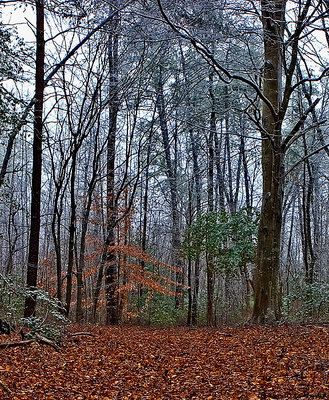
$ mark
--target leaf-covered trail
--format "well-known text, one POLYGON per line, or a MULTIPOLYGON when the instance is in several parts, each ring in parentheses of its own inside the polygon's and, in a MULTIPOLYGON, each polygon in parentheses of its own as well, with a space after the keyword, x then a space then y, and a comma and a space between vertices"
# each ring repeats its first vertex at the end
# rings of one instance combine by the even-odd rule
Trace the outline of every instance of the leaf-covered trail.
MULTIPOLYGON (((80 336, 64 341, 61 354, 50 347, 34 343, 28 346, 0 350, 0 399, 57 400, 100 399, 135 399, 139 400, 156 399, 230 399, 249 400, 266 399, 329 399, 329 327, 306 326, 302 327, 257 327, 212 329, 164 328, 158 329, 134 327, 89 327, 95 336, 80 336)), ((1 337, 2 342, 10 339, 1 337)))

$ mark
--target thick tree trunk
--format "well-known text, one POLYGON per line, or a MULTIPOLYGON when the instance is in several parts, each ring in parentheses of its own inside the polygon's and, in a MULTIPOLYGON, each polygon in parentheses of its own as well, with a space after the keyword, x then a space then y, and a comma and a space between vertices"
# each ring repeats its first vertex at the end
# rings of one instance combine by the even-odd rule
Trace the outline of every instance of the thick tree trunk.
MULTIPOLYGON (((119 21, 117 18, 113 24, 113 31, 110 35, 108 48, 109 52, 110 80, 110 91, 111 98, 109 106, 109 131, 107 153, 107 237, 106 241, 107 247, 115 245, 115 230, 117 218, 117 206, 115 198, 115 172, 116 150, 117 118, 119 101, 118 96, 118 34, 117 30, 119 21)), ((118 287, 118 264, 117 255, 112 251, 106 248, 107 257, 105 271, 106 316, 106 321, 107 325, 113 325, 119 323, 118 297, 116 291, 118 287)))
POLYGON ((282 66, 281 58, 285 4, 286 0, 263 0, 261 3, 264 34, 264 46, 265 60, 263 80, 263 93, 272 105, 272 109, 263 103, 262 128, 262 161, 263 183, 263 200, 258 235, 258 243, 256 257, 255 286, 255 294, 253 314, 253 321, 263 323, 269 318, 279 318, 278 296, 278 282, 282 212, 283 182, 283 157, 281 143, 282 138, 281 131, 281 121, 279 117, 279 110, 281 98, 281 70, 282 66))
MULTIPOLYGON (((35 7, 36 5, 36 71, 35 80, 36 88, 34 112, 34 127, 33 150, 32 192, 31 197, 31 218, 28 256, 27 273, 27 279, 26 283, 28 288, 32 289, 36 287, 37 283, 38 262, 39 252, 40 219, 41 197, 42 154, 42 143, 44 88, 44 65, 45 53, 44 30, 44 4, 43 0, 36 0, 35 7)), ((36 298, 32 295, 25 298, 24 318, 34 315, 36 306, 36 298)))
POLYGON ((115 190, 115 173, 116 151, 117 117, 119 105, 118 92, 118 34, 117 30, 120 19, 116 18, 111 26, 111 30, 108 41, 108 54, 110 78, 109 93, 110 97, 109 104, 109 126, 107 146, 107 167, 106 190, 106 206, 107 210, 106 221, 106 236, 103 247, 100 265, 98 273, 96 285, 93 296, 93 318, 95 322, 98 302, 103 278, 105 279, 106 313, 106 325, 116 325, 119 321, 119 315, 117 289, 118 287, 118 262, 116 254, 108 247, 115 246, 115 230, 117 223, 117 204, 115 190))

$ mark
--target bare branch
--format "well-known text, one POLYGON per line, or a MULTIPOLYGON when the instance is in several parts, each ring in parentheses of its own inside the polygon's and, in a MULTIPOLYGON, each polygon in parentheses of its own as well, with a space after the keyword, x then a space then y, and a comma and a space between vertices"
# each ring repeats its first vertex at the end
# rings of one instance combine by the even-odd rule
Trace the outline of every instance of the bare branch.
POLYGON ((323 150, 329 149, 329 144, 326 144, 324 145, 310 153, 306 155, 297 162, 286 172, 284 176, 286 177, 287 176, 300 164, 309 158, 323 150))
POLYGON ((300 118, 299 120, 284 140, 281 146, 282 152, 285 152, 289 147, 295 140, 295 136, 299 130, 301 128, 307 117, 314 109, 319 102, 321 98, 317 98, 309 107, 300 118))
MULTIPOLYGON (((52 70, 45 79, 44 84, 45 87, 49 85, 49 84, 52 79, 57 73, 76 52, 97 32, 104 26, 108 23, 120 12, 130 5, 135 0, 129 0, 125 5, 111 13, 111 14, 92 30, 67 54, 52 70)), ((9 161, 13 147, 14 142, 16 137, 22 128, 27 122, 27 117, 32 108, 34 104, 35 98, 33 97, 26 107, 22 115, 15 128, 14 128, 9 136, 6 152, 3 160, 0 175, 0 187, 3 185, 8 166, 9 161)))
POLYGON ((166 14, 162 6, 161 0, 157 0, 159 7, 161 13, 166 23, 179 35, 183 38, 189 41, 196 50, 209 65, 213 67, 219 77, 224 83, 229 84, 233 80, 237 80, 242 82, 253 88, 262 101, 266 104, 274 118, 276 118, 277 114, 272 104, 264 95, 259 87, 253 82, 249 79, 240 75, 232 74, 217 61, 211 51, 207 47, 207 46, 200 41, 194 37, 192 37, 186 29, 180 26, 176 25, 171 22, 169 18, 166 14), (225 75, 225 79, 221 74, 225 75))

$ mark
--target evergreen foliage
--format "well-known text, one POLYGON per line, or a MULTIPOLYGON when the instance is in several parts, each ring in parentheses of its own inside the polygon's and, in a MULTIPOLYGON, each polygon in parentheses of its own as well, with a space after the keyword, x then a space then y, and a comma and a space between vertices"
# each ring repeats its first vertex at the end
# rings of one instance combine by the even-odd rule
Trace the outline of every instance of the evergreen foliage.
POLYGON ((231 214, 224 210, 220 212, 214 212, 203 214, 186 230, 183 245, 183 252, 186 258, 190 257, 194 260, 198 260, 202 257, 211 257, 214 262, 215 269, 227 275, 236 275, 238 268, 254 261, 257 228, 258 224, 258 213, 253 210, 242 209, 235 213, 231 214))

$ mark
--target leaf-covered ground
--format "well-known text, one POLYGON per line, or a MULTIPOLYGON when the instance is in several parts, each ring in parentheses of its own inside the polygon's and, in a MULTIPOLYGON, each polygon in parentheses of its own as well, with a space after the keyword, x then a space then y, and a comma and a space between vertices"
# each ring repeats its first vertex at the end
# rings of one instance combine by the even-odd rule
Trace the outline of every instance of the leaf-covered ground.
MULTIPOLYGON (((83 329, 93 332, 94 336, 77 336, 65 339, 60 354, 49 346, 35 343, 25 347, 0 349, 0 399, 58 400, 81 399, 136 399, 140 400, 155 399, 240 399, 295 399, 329 399, 329 326, 305 326, 301 327, 254 327, 213 329, 163 328, 159 329, 134 327, 92 327, 83 329)), ((13 339, 1 337, 2 342, 13 339)))

